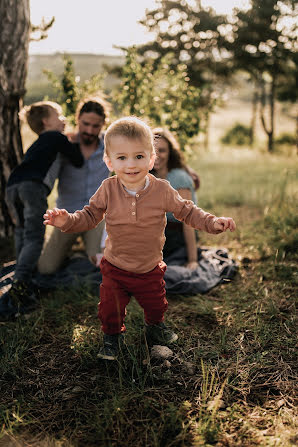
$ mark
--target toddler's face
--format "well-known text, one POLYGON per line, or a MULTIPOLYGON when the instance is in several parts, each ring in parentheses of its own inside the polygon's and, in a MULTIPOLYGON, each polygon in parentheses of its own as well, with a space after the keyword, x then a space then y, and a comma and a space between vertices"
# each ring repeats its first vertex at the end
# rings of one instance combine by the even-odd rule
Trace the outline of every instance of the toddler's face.
POLYGON ((118 136, 114 136, 111 140, 108 154, 105 161, 110 171, 114 171, 118 177, 127 189, 137 191, 144 188, 145 178, 148 173, 153 167, 155 159, 155 155, 150 152, 149 148, 145 147, 143 142, 139 140, 130 139, 126 137, 118 136))

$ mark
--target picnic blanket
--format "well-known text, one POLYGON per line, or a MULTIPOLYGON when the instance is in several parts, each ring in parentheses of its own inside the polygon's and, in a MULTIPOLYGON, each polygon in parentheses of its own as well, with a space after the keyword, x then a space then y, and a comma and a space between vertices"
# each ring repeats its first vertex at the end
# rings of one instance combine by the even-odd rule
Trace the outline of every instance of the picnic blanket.
MULTIPOLYGON (((198 249, 198 267, 194 270, 190 270, 182 266, 186 263, 187 257, 185 248, 182 247, 165 260, 167 265, 167 269, 164 277, 166 285, 167 294, 178 295, 193 295, 206 293, 214 287, 218 285, 233 279, 238 269, 236 262, 230 258, 227 249, 198 249)), ((79 256, 68 260, 61 269, 54 274, 48 275, 43 275, 36 273, 34 280, 35 284, 41 289, 48 290, 60 288, 69 288, 84 284, 90 286, 92 291, 97 294, 102 279, 100 269, 92 264, 87 257, 79 256)), ((0 296, 9 289, 9 286, 13 279, 14 273, 15 263, 11 262, 4 266, 0 271, 0 296)))

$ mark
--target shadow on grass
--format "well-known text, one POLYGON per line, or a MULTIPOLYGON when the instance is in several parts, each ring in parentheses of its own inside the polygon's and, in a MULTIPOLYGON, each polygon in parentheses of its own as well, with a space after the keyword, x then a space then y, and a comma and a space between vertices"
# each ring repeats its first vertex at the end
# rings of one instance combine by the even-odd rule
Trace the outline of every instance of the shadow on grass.
POLYGON ((151 359, 144 339, 142 311, 133 299, 128 307, 125 348, 118 362, 99 361, 96 356, 102 341, 100 326, 96 316, 98 298, 85 289, 61 290, 44 297, 41 308, 33 314, 14 323, 0 324, 1 358, 1 401, 0 408, 2 432, 0 447, 23 445, 40 447, 153 446, 233 445, 237 446, 266 445, 265 439, 286 439, 287 443, 275 445, 290 445, 295 435, 293 390, 295 379, 295 320, 292 277, 288 273, 292 260, 277 268, 270 263, 248 262, 245 256, 245 261, 239 275, 234 282, 217 288, 204 296, 190 297, 171 297, 167 320, 179 336, 178 342, 173 348, 173 357, 167 362, 151 359))
POLYGON ((17 436, 18 434, 25 439, 30 435, 31 442, 39 442, 43 439, 57 439, 57 445, 80 445, 93 446, 100 442, 104 445, 136 445, 134 439, 147 439, 150 445, 159 445, 160 439, 180 435, 184 431, 182 418, 179 410, 172 401, 182 402, 181 398, 177 399, 175 379, 171 380, 169 374, 162 376, 168 369, 160 364, 151 364, 148 348, 144 340, 142 315, 136 303, 132 303, 127 325, 134 324, 134 328, 127 333, 125 349, 119 362, 106 362, 98 360, 96 356, 103 337, 96 316, 96 308, 97 298, 84 290, 74 290, 67 292, 61 291, 50 295, 42 301, 42 309, 29 316, 14 323, 1 324, 1 388, 2 392, 0 408, 4 435, 17 436), (160 388, 166 384, 169 394, 173 397, 169 401, 163 397, 160 388), (153 424, 147 424, 151 418, 153 424))

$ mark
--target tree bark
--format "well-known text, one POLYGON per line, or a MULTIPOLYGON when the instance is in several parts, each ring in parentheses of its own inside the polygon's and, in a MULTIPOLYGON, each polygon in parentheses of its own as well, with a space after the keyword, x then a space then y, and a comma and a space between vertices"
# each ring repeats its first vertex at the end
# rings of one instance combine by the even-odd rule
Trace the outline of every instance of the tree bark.
POLYGON ((8 178, 13 168, 22 161, 23 153, 18 114, 22 103, 25 92, 25 84, 27 72, 28 51, 30 27, 30 13, 29 0, 0 0, 0 15, 1 19, 0 38, 0 148, 0 238, 8 236, 12 233, 13 227, 4 198, 5 186, 8 178))
POLYGON ((296 153, 298 156, 298 111, 297 109, 296 120, 296 153))
POLYGON ((209 151, 210 132, 210 113, 208 110, 205 112, 205 116, 204 131, 205 131, 204 138, 204 149, 205 151, 209 151))
POLYGON ((273 152, 274 148, 275 125, 275 96, 276 84, 275 77, 272 78, 270 93, 270 111, 271 131, 269 137, 268 148, 269 152, 273 152))
POLYGON ((266 93, 265 84, 262 79, 261 86, 261 119, 262 125, 268 137, 268 151, 273 153, 274 147, 275 113, 275 79, 273 76, 270 84, 269 103, 270 110, 269 114, 270 114, 269 122, 270 128, 266 125, 265 119, 264 112, 266 105, 266 93))
POLYGON ((253 147, 255 140, 256 125, 257 109, 259 98, 258 90, 256 81, 254 81, 253 93, 252 104, 252 112, 250 129, 249 142, 250 147, 253 147))

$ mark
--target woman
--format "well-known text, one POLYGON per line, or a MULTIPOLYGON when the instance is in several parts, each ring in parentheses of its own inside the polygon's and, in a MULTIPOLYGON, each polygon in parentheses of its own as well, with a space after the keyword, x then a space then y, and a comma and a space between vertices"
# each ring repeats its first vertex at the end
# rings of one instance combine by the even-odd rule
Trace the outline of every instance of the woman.
MULTIPOLYGON (((178 144, 173 135, 168 130, 161 128, 157 128, 153 130, 155 137, 155 147, 157 156, 152 173, 157 177, 167 179, 173 188, 177 190, 181 197, 196 202, 194 187, 194 183, 189 171, 183 160, 183 156, 178 144)), ((186 268, 195 269, 198 265, 198 261, 195 230, 189 226, 175 219, 172 213, 167 213, 167 224, 165 232, 166 240, 163 253, 165 259, 178 249, 184 246, 187 254, 187 259, 186 268)))

